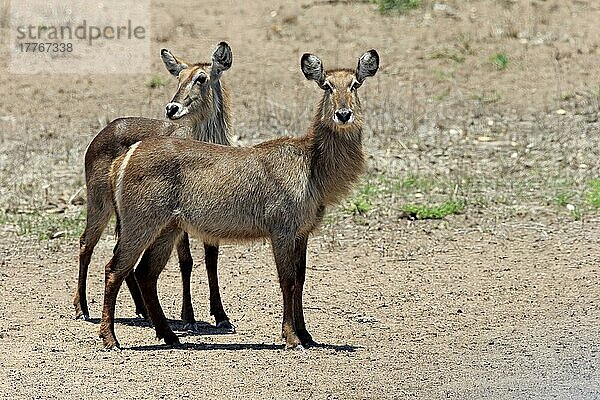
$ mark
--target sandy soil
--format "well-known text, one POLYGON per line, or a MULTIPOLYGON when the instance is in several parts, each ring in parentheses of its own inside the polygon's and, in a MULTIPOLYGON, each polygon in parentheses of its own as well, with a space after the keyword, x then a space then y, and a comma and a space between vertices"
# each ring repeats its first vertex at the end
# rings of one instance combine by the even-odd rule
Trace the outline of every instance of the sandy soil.
MULTIPOLYGON (((600 71, 598 67, 600 6, 595 1, 447 1, 442 9, 428 0, 423 8, 403 16, 381 17, 370 3, 330 4, 323 2, 258 2, 153 2, 153 55, 163 46, 190 59, 207 59, 215 43, 226 39, 234 51, 234 65, 223 78, 232 91, 236 145, 252 144, 279 135, 296 135, 305 130, 319 90, 301 76, 298 60, 304 51, 321 55, 326 67, 355 65, 358 55, 375 47, 383 60, 380 72, 360 90, 365 110, 369 179, 417 177, 428 180, 427 187, 383 191, 372 198, 374 208, 364 215, 352 215, 343 204, 310 241, 305 306, 309 330, 320 345, 302 352, 285 352, 280 337, 282 302, 268 242, 221 247, 220 276, 225 308, 237 328, 236 334, 220 334, 211 325, 201 245, 194 241, 193 295, 197 319, 206 323, 200 332, 186 332, 179 320, 180 280, 175 260, 171 260, 158 283, 162 304, 184 345, 172 349, 157 341, 149 324, 136 318, 126 289, 119 294, 116 331, 124 350, 119 353, 103 351, 97 333, 102 300, 104 263, 109 259, 114 240, 109 234, 100 242, 90 268, 89 291, 91 322, 74 320, 71 302, 76 283, 78 243, 73 232, 54 240, 40 239, 40 230, 50 234, 62 227, 32 225, 22 235, 24 220, 4 217, 0 232, 0 395, 4 398, 241 398, 600 399, 600 213, 585 201, 589 180, 600 176, 600 71), (462 196, 467 205, 462 213, 440 220, 408 221, 399 207, 406 202, 439 201, 450 195, 462 196), (507 54, 511 63, 502 71, 489 61, 497 53, 507 54), (576 214, 556 198, 566 192, 576 214)), ((149 88, 147 75, 17 77, 8 73, 2 60, 0 116, 0 200, 5 216, 57 213, 77 221, 85 207, 68 203, 83 183, 83 153, 92 136, 109 120, 126 114, 160 118, 175 86, 157 55, 151 69, 167 81, 165 87, 149 88)))

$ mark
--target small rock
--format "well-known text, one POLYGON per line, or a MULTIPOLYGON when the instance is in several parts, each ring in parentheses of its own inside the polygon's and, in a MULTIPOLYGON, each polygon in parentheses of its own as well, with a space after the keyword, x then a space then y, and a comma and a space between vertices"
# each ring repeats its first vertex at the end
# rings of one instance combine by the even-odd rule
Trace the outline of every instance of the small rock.
POLYGON ((56 232, 55 232, 50 235, 49 236, 50 239, 56 239, 64 237, 66 235, 66 231, 58 231, 56 232))
POLYGON ((567 210, 571 212, 575 211, 576 207, 572 204, 567 204, 566 206, 567 210))
POLYGON ((369 316, 361 316, 359 315, 354 318, 355 321, 361 323, 372 323, 377 322, 377 319, 373 317, 369 316))
POLYGON ((446 4, 440 3, 436 3, 433 5, 433 9, 434 13, 444 14, 447 16, 455 18, 458 17, 457 12, 450 6, 446 4))
POLYGON ((433 6, 433 11, 443 12, 451 9, 451 7, 449 5, 441 3, 435 3, 433 6))
POLYGON ((493 126, 494 125, 494 121, 492 119, 488 119, 487 121, 487 125, 489 126, 493 126))
POLYGON ((488 142, 492 140, 492 138, 488 136, 479 136, 477 139, 478 141, 483 142, 488 142))
POLYGON ((556 114, 561 115, 565 115, 567 113, 566 110, 562 109, 558 109, 557 111, 556 109, 556 114))

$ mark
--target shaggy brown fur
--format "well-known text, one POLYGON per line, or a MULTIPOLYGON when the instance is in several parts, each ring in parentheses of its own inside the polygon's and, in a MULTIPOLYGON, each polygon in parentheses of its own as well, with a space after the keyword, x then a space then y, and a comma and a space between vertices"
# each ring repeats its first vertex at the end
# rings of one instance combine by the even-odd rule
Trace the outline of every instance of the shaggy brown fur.
POLYGON ((317 107, 308 134, 299 138, 280 138, 248 148, 235 148, 181 139, 150 139, 137 143, 112 164, 110 175, 121 232, 113 257, 107 265, 104 304, 100 332, 105 348, 119 347, 114 332, 114 310, 117 293, 123 280, 132 270, 137 259, 144 250, 151 261, 136 269, 135 274, 158 337, 170 344, 178 343, 178 338, 169 327, 157 297, 157 280, 168 259, 172 248, 184 231, 197 235, 209 244, 224 240, 237 241, 268 237, 271 241, 284 302, 282 332, 287 348, 301 348, 314 343, 305 326, 302 303, 302 295, 306 265, 306 247, 309 234, 318 226, 324 215, 325 207, 338 201, 347 193, 365 167, 362 146, 362 116, 357 90, 366 77, 376 74, 379 63, 378 54, 372 49, 361 57, 356 71, 335 70, 324 73, 320 59, 307 53, 302 57, 301 66, 306 77, 316 81, 325 92, 317 107))
MULTIPOLYGON (((80 239, 79 270, 78 286, 75 294, 74 303, 77 318, 89 319, 86 294, 86 285, 88 268, 94 248, 114 211, 109 181, 107 172, 115 159, 126 152, 129 147, 139 141, 154 137, 179 136, 228 145, 228 138, 230 119, 229 97, 220 80, 222 73, 230 67, 232 62, 231 50, 227 43, 221 42, 214 51, 212 64, 203 63, 191 64, 177 58, 164 48, 160 53, 167 69, 179 79, 179 89, 167 107, 177 105, 188 112, 184 115, 170 115, 171 120, 178 119, 177 123, 137 117, 115 119, 99 132, 88 147, 85 157, 85 171, 87 190, 87 216, 85 229, 80 239)), ((228 329, 233 329, 223 308, 218 287, 217 268, 218 245, 205 245, 205 259, 210 289, 210 308, 218 326, 228 329)), ((177 245, 183 288, 183 302, 181 315, 183 322, 194 325, 195 319, 191 301, 190 284, 192 261, 187 234, 184 234, 177 245)), ((126 280, 135 303, 137 315, 147 316, 147 312, 133 273, 126 280)), ((142 257, 141 264, 147 262, 147 257, 142 257)))

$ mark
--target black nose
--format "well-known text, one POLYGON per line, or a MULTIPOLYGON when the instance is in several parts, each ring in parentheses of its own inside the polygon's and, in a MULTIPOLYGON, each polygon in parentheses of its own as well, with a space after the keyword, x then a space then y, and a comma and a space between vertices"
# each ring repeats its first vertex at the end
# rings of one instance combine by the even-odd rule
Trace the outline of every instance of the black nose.
POLYGON ((170 103, 166 105, 166 116, 169 118, 171 118, 176 115, 179 110, 179 105, 172 103, 170 103))
POLYGON ((340 109, 335 112, 335 114, 337 118, 339 121, 344 123, 348 121, 352 115, 352 110, 343 108, 345 109, 340 109))

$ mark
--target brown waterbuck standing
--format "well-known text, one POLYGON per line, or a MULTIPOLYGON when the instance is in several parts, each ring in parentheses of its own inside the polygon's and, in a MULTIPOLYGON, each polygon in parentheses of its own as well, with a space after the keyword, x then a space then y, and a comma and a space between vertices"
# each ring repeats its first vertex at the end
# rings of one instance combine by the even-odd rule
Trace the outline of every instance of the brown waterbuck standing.
MULTIPOLYGON (((108 172, 113 161, 135 143, 153 137, 185 136, 197 140, 229 145, 230 113, 230 102, 227 91, 223 87, 220 80, 223 72, 231 67, 233 55, 228 44, 221 41, 213 53, 211 63, 188 63, 177 58, 165 49, 161 49, 161 57, 168 71, 179 79, 178 90, 166 107, 166 116, 175 122, 136 117, 116 119, 110 123, 93 139, 85 154, 85 173, 87 189, 87 216, 85 229, 80 239, 79 268, 78 286, 73 300, 77 318, 89 319, 86 292, 87 273, 93 251, 114 211, 108 172)), ((210 309, 218 327, 233 331, 234 327, 230 324, 221 302, 218 283, 217 270, 218 242, 212 240, 211 244, 205 244, 205 262, 209 280, 210 296, 210 309)), ((195 321, 191 298, 190 280, 192 264, 188 235, 184 234, 178 239, 177 248, 183 286, 183 302, 181 316, 184 323, 193 328, 195 321)), ((126 280, 135 303, 137 315, 148 316, 134 274, 129 274, 126 280)), ((147 262, 147 256, 141 258, 141 264, 147 262)), ((139 225, 138 230, 142 231, 146 228, 139 225)))
POLYGON ((362 130, 363 120, 357 90, 367 77, 375 75, 379 65, 379 56, 375 50, 370 50, 360 57, 357 70, 343 69, 323 71, 321 59, 306 53, 301 59, 301 67, 305 77, 315 81, 324 91, 307 134, 298 138, 281 138, 265 142, 254 147, 236 148, 181 139, 165 138, 149 139, 136 143, 112 164, 110 175, 119 227, 119 238, 112 258, 106 267, 104 304, 100 332, 105 348, 119 348, 114 331, 114 316, 117 293, 125 277, 133 271, 136 261, 145 250, 146 261, 134 271, 158 338, 163 338, 168 345, 180 342, 168 324, 157 296, 157 280, 169 257, 174 245, 186 231, 194 234, 211 244, 224 240, 248 240, 266 237, 270 238, 283 298, 283 317, 282 332, 287 348, 301 348, 315 343, 305 326, 302 302, 303 283, 305 279, 307 242, 309 235, 321 223, 326 207, 339 201, 349 190, 363 170, 362 130))

